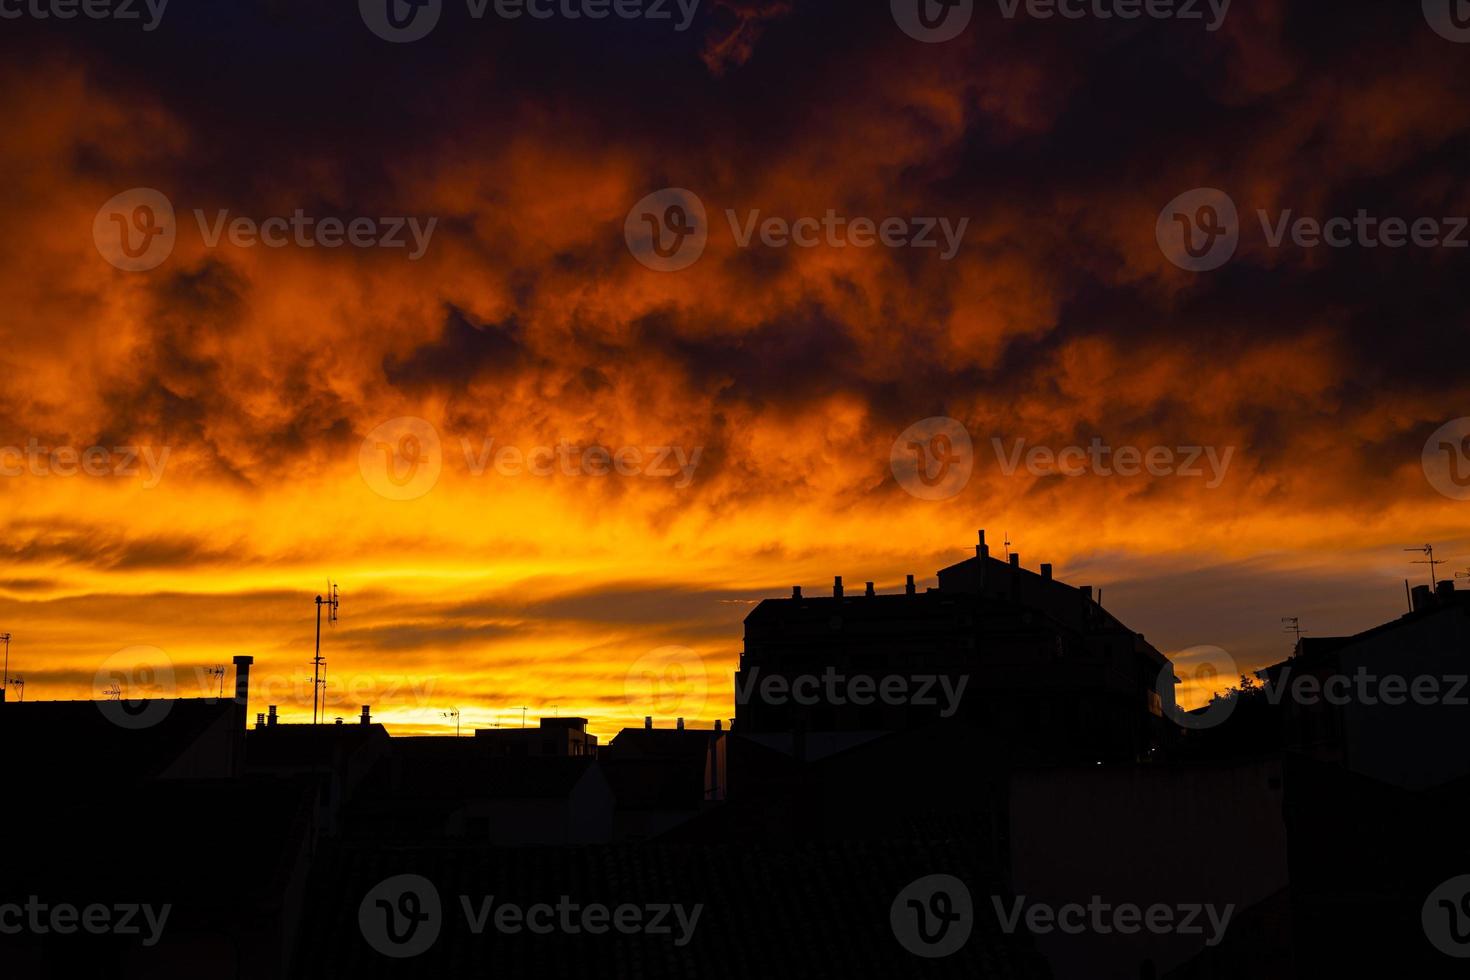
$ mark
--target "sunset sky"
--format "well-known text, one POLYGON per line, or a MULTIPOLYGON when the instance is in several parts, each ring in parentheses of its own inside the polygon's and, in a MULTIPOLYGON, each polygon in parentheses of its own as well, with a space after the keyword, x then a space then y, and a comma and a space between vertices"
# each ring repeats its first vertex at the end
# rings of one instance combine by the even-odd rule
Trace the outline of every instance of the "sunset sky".
POLYGON ((977 527, 1068 582, 1103 588, 1103 604, 1166 653, 1209 643, 1252 670, 1289 654, 1284 615, 1315 635, 1359 631, 1404 611, 1404 580, 1429 581, 1404 548, 1433 542, 1441 578, 1470 568, 1470 503, 1437 491, 1423 465, 1430 433, 1470 412, 1467 248, 1272 245, 1257 216, 1451 218, 1470 214, 1470 49, 1433 31, 1416 3, 1237 1, 1218 30, 1183 22, 1009 19, 986 1, 956 39, 925 44, 900 30, 887 2, 704 0, 685 32, 669 21, 473 18, 453 0, 427 38, 397 45, 373 36, 353 3, 172 1, 155 30, 119 21, 0 20, 0 380, 0 447, 107 448, 107 473, 60 475, 52 462, 0 477, 0 624, 28 699, 101 697, 108 664, 164 658, 180 695, 205 693, 204 667, 255 656, 250 716, 274 702, 290 722, 309 716, 315 594, 340 583, 340 621, 325 630, 329 715, 353 717, 364 702, 395 732, 453 730, 443 712, 459 707, 464 729, 558 713, 588 716, 604 737, 644 717, 728 718, 743 618, 760 598, 873 581, 890 592, 971 554, 977 527), (968 220, 959 248, 741 245, 725 214, 968 220), (995 448, 1086 446, 1096 437, 1108 446, 1230 449, 1222 477, 1010 474, 995 448), (406 248, 209 243, 218 212, 258 222, 300 210, 310 217, 435 220, 420 258, 406 248), (1223 190, 1240 210, 1239 248, 1223 268, 1193 273, 1171 263, 1155 235, 1162 208, 1194 187, 1223 190), (957 419, 973 439, 973 473, 956 495, 936 501, 906 490, 889 464, 899 434, 932 416, 957 419), (705 252, 678 272, 646 267, 624 237, 631 208, 663 188, 687 188, 708 212, 705 252), (137 187, 158 191, 176 212, 173 251, 149 270, 115 268, 94 233, 106 202, 137 187), (501 472, 494 453, 562 444, 639 450, 638 472, 501 472), (111 472, 120 447, 146 447, 131 475, 111 472), (646 671, 675 680, 685 685, 650 696, 646 671))

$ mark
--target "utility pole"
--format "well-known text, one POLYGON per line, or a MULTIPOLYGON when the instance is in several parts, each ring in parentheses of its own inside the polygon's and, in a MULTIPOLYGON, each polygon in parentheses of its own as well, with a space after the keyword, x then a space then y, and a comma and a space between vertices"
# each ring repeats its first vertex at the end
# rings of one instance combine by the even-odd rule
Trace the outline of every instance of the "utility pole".
POLYGON ((0 635, 0 639, 4 644, 4 676, 3 685, 0 685, 0 704, 5 700, 9 685, 8 664, 8 655, 10 643, 12 636, 7 632, 0 635))
MULTIPOLYGON (((329 581, 327 597, 321 595, 315 596, 316 610, 316 643, 314 660, 312 725, 318 724, 318 700, 323 682, 321 676, 324 659, 321 655, 321 627, 323 606, 327 607, 329 624, 336 622, 339 602, 337 586, 329 581)), ((325 706, 323 697, 321 704, 323 711, 325 706)))

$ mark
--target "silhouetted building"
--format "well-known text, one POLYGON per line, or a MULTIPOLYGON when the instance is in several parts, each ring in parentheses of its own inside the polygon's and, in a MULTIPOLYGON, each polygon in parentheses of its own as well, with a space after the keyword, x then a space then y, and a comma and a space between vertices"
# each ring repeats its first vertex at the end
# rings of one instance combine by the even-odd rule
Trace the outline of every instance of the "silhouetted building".
POLYGON ((1291 658, 1260 671, 1281 706, 1286 749, 1407 790, 1423 789, 1470 775, 1470 637, 1470 592, 1456 591, 1452 582, 1440 582, 1436 592, 1423 585, 1412 591, 1412 611, 1392 621, 1351 636, 1301 637, 1291 658))
POLYGON ((619 839, 640 840, 657 836, 696 816, 703 808, 724 800, 726 793, 726 734, 721 729, 686 729, 681 722, 675 729, 655 729, 650 718, 642 728, 625 728, 600 752, 600 761, 616 797, 615 836, 619 839))
POLYGON ((598 763, 591 756, 531 758, 499 756, 492 741, 448 736, 393 737, 386 753, 372 768, 349 804, 344 819, 346 837, 355 841, 407 842, 452 840, 509 845, 542 844, 581 844, 605 842, 612 836, 613 794, 598 763))
POLYGON ((881 735, 955 717, 1007 744, 1017 760, 1094 762, 1150 761, 1161 757, 1172 735, 1173 675, 1169 659, 1101 607, 1089 586, 1073 587, 1053 579, 1049 564, 1036 574, 1021 567, 1018 554, 1004 561, 990 557, 982 530, 975 557, 939 571, 939 587, 918 593, 911 578, 903 594, 848 593, 838 577, 831 596, 803 596, 799 586, 790 598, 764 600, 745 619, 745 644, 736 678, 736 732, 804 759, 816 759, 881 735))
POLYGON ((276 706, 270 706, 268 715, 258 717, 256 727, 245 734, 247 774, 272 776, 300 776, 314 787, 317 827, 325 834, 337 834, 341 809, 371 768, 387 751, 389 736, 383 725, 371 722, 367 705, 357 724, 277 724, 276 706))
POLYGON ((474 735, 484 749, 495 755, 516 757, 539 756, 564 757, 588 757, 597 755, 598 738, 585 730, 589 720, 579 717, 539 718, 539 728, 502 728, 476 729, 474 735))

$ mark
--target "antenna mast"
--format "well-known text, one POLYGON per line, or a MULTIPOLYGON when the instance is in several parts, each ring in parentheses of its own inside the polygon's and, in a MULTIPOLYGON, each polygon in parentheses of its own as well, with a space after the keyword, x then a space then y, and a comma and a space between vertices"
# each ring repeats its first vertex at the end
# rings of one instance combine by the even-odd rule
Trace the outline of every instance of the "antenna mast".
POLYGON ((1428 565, 1431 579, 1431 590, 1437 590, 1437 583, 1434 569, 1436 565, 1448 563, 1443 560, 1436 560, 1433 556, 1433 548, 1431 544, 1416 548, 1404 548, 1405 552, 1417 552, 1426 554, 1427 560, 1415 560, 1410 563, 1428 565))
POLYGON ((338 617, 337 612, 339 604, 338 587, 329 580, 326 599, 321 594, 315 597, 316 609, 316 647, 314 660, 312 725, 318 724, 318 702, 320 697, 321 708, 324 715, 325 703, 323 693, 324 680, 322 676, 325 661, 321 654, 321 624, 323 606, 327 607, 329 625, 336 622, 338 617))
POLYGON ((1293 633, 1298 644, 1304 631, 1301 629, 1299 617, 1282 617, 1281 621, 1284 625, 1283 632, 1293 633))
POLYGON ((3 685, 0 685, 0 702, 4 701, 9 686, 8 663, 8 657, 10 642, 12 638, 11 633, 7 632, 0 635, 0 639, 4 644, 4 678, 3 685))

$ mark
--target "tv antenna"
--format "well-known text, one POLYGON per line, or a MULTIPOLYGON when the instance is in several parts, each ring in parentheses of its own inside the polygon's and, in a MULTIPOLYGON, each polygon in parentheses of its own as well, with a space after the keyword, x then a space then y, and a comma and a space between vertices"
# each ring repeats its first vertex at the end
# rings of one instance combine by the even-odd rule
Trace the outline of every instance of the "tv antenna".
POLYGON ((1293 633, 1295 638, 1298 642, 1305 631, 1301 630, 1299 617, 1282 617, 1281 621, 1284 625, 1283 632, 1293 633))
POLYGON ((527 708, 526 706, 522 706, 522 729, 526 729, 526 716, 527 708))
POLYGON ((314 670, 313 683, 313 725, 318 724, 318 702, 320 698, 322 712, 324 715, 325 704, 324 693, 325 681, 323 676, 325 661, 321 654, 321 627, 323 606, 327 608, 329 626, 338 620, 339 597, 337 585, 329 579, 326 597, 319 595, 315 597, 316 608, 316 649, 313 661, 314 670))
POLYGON ((9 682, 10 686, 15 686, 19 688, 20 694, 19 702, 23 703, 24 697, 25 680, 18 675, 15 679, 9 682))
POLYGON ((1402 549, 1407 552, 1416 552, 1426 554, 1427 558, 1423 560, 1415 560, 1410 563, 1417 564, 1428 564, 1432 590, 1437 589, 1437 583, 1434 569, 1436 565, 1448 563, 1443 560, 1436 560, 1433 556, 1433 548, 1431 544, 1426 544, 1421 547, 1414 547, 1402 549))
POLYGON ((226 667, 223 665, 212 666, 206 669, 206 674, 214 677, 218 677, 219 681, 218 690, 218 696, 222 698, 223 694, 224 679, 226 672, 226 667))
POLYGON ((1003 533, 1003 543, 1005 554, 1005 560, 1009 562, 1009 550, 1012 542, 1010 541, 1008 531, 1003 533))
POLYGON ((443 712, 442 710, 441 715, 446 718, 453 718, 455 723, 456 731, 456 737, 460 736, 460 710, 456 707, 443 712))

